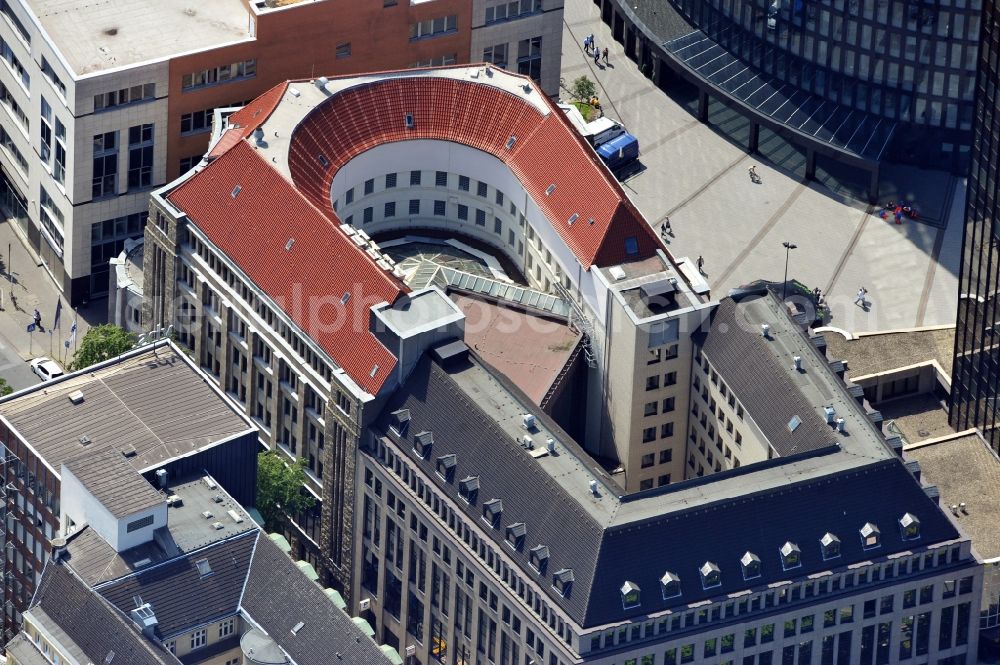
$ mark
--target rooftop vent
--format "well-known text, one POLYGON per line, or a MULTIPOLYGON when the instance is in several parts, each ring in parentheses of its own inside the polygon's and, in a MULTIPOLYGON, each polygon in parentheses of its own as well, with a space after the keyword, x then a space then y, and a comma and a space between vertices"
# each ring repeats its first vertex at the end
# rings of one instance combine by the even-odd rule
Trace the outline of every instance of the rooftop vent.
POLYGON ((554 183, 549 185, 545 192, 546 196, 550 196, 555 190, 556 189, 556 185, 554 183))
POLYGON ((568 220, 568 224, 571 226, 579 217, 579 213, 573 213, 568 220))
POLYGON ((291 629, 292 636, 293 635, 297 635, 300 630, 304 627, 304 622, 300 621, 295 624, 291 629))
POLYGON ((80 445, 86 446, 89 445, 92 441, 89 436, 85 435, 84 435, 79 438, 80 445))
POLYGON ((762 335, 765 339, 770 339, 770 325, 766 323, 762 323, 760 327, 761 327, 761 331, 762 335))
POLYGON ((215 503, 222 503, 224 499, 221 494, 219 494, 213 495, 212 500, 215 503))
POLYGON ((218 531, 224 529, 225 525, 222 523, 217 521, 212 524, 213 529, 218 531))
POLYGON ((405 127, 408 129, 413 129, 415 126, 415 122, 413 114, 405 114, 404 119, 405 127))
POLYGON ((589 218, 588 221, 589 225, 594 225, 595 223, 595 219, 593 218, 589 218))
POLYGON ((835 421, 836 417, 836 412, 833 406, 824 406, 824 413, 826 420, 827 424, 833 425, 835 421))
POLYGON ((241 190, 241 186, 240 185, 236 185, 231 192, 231 196, 234 200, 237 197, 241 190))
POLYGON ((81 404, 84 400, 84 394, 81 390, 77 390, 68 394, 69 401, 73 404, 81 404))
POLYGON ((242 516, 234 510, 229 509, 227 513, 234 522, 238 524, 244 521, 242 516))
POLYGON ((321 165, 324 169, 329 167, 330 163, 324 154, 319 154, 317 158, 321 165))
POLYGON ((114 650, 109 651, 104 660, 104 665, 110 665, 114 659, 116 654, 114 650))
POLYGON ((329 79, 321 76, 321 77, 317 78, 314 82, 317 88, 323 88, 329 83, 329 79))
POLYGON ((536 420, 534 414, 524 414, 522 417, 522 424, 525 429, 529 431, 534 431, 536 424, 536 420))
POLYGON ((182 498, 178 495, 174 494, 168 494, 166 501, 168 507, 178 507, 183 506, 183 502, 182 498))
POLYGON ((524 448, 530 450, 534 448, 534 442, 532 437, 528 435, 523 435, 520 440, 520 445, 524 448))
POLYGON ((212 478, 208 476, 203 476, 202 480, 207 487, 211 490, 214 490, 218 488, 217 484, 212 478))
POLYGON ((265 135, 264 130, 258 127, 253 133, 254 142, 257 147, 261 147, 265 144, 264 137, 265 135))
POLYGON ((370 372, 370 378, 374 378, 375 377, 377 373, 379 368, 378 364, 375 364, 370 372))
POLYGON ((207 510, 206 510, 201 513, 201 514, 204 519, 211 519, 215 516, 214 515, 211 511, 207 510))
POLYGON ((137 455, 137 450, 133 444, 129 442, 125 443, 119 449, 121 453, 124 457, 129 458, 133 457, 137 455))
POLYGON ((621 280, 626 278, 626 274, 623 268, 619 265, 614 265, 616 266, 611 266, 608 270, 609 274, 616 280, 621 280))
POLYGON ((157 479, 158 487, 162 488, 166 487, 167 483, 167 478, 168 474, 166 469, 160 469, 156 470, 155 474, 157 479))
POLYGON ((515 144, 517 140, 517 138, 518 137, 511 135, 507 141, 506 146, 507 149, 511 149, 515 144))
POLYGON ((289 238, 286 243, 285 248, 286 251, 290 251, 292 248, 294 244, 295 240, 294 238, 289 238))
POLYGON ((802 372, 802 357, 798 355, 793 355, 793 367, 795 371, 802 372))
POLYGON ((350 292, 345 292, 342 297, 340 303, 341 301, 341 305, 346 305, 350 298, 350 292))
POLYGON ((546 448, 549 453, 553 455, 556 451, 556 444, 554 438, 548 437, 546 441, 546 448))
POLYGON ((593 479, 589 481, 589 489, 592 494, 596 496, 598 493, 598 485, 597 481, 593 479))
POLYGON ((835 423, 837 431, 843 433, 845 430, 845 419, 841 417, 836 419, 836 423, 835 423))
POLYGON ((288 91, 292 96, 298 98, 301 94, 301 92, 297 89, 293 87, 290 87, 288 91))

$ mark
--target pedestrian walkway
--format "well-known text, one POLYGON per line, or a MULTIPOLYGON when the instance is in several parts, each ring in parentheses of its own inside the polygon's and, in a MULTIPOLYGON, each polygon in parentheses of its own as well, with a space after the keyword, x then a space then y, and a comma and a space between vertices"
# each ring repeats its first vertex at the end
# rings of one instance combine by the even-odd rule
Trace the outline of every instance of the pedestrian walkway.
MULTIPOLYGON (((626 192, 659 234, 660 221, 669 216, 674 234, 664 240, 674 256, 704 257, 704 269, 714 297, 724 297, 731 288, 760 279, 782 281, 786 240, 798 246, 789 256, 789 278, 822 289, 833 314, 833 325, 850 330, 879 330, 954 323, 957 304, 957 275, 962 223, 963 184, 942 173, 927 171, 898 172, 908 181, 893 184, 903 196, 907 191, 926 191, 932 182, 941 193, 949 192, 950 210, 942 210, 938 225, 884 223, 867 204, 847 199, 815 182, 809 182, 734 143, 695 119, 683 91, 661 91, 629 60, 590 0, 567 0, 564 11, 562 75, 566 89, 581 74, 594 80, 606 114, 621 121, 639 140, 643 170, 622 183, 626 192), (583 39, 592 33, 600 49, 609 48, 610 66, 597 65, 583 53, 583 39), (852 304, 859 285, 866 285, 873 305, 867 312, 852 304), (751 183, 747 169, 754 164, 761 184, 751 183)), ((712 108, 709 119, 725 119, 725 110, 712 108)), ((792 158, 783 162, 790 170, 796 164, 792 158)))
POLYGON ((69 306, 68 299, 63 298, 59 326, 54 328, 54 318, 60 295, 52 278, 35 254, 26 248, 12 220, 0 221, 0 250, 3 254, 0 264, 0 289, 3 293, 3 309, 0 313, 0 344, 17 354, 23 361, 42 356, 48 356, 64 364, 71 360, 74 346, 66 348, 65 343, 69 337, 72 324, 76 319, 78 327, 76 340, 77 344, 89 327, 86 317, 94 317, 100 308, 99 302, 76 314, 69 306), (45 332, 28 332, 36 307, 39 311, 45 332))

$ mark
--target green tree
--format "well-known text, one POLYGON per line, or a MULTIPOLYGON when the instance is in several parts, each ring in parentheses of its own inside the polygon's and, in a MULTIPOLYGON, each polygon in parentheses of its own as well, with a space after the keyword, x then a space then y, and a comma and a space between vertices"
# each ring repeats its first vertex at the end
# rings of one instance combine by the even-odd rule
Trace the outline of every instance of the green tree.
POLYGON ((71 364, 70 369, 74 371, 81 370, 119 355, 133 348, 136 342, 135 335, 113 324, 104 324, 89 329, 83 338, 71 364))
POLYGON ((0 397, 2 397, 10 394, 13 392, 13 388, 9 384, 4 378, 0 377, 0 397))
POLYGON ((595 95, 596 87, 594 82, 584 75, 579 77, 572 82, 570 90, 571 94, 577 99, 584 101, 589 101, 595 95))
POLYGON ((257 493, 257 508, 265 521, 265 528, 270 531, 278 531, 288 515, 293 515, 313 507, 316 499, 302 488, 306 480, 304 459, 298 459, 295 463, 289 464, 274 449, 258 454, 257 493))

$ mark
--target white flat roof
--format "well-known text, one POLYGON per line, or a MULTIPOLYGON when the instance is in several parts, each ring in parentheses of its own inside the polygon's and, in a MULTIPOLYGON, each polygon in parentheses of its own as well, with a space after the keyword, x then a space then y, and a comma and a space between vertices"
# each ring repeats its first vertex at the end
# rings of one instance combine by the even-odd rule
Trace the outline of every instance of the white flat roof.
POLYGON ((163 59, 175 55, 203 50, 233 42, 249 40, 249 13, 240 0, 94 0, 87 2, 76 0, 24 0, 77 76, 163 59))

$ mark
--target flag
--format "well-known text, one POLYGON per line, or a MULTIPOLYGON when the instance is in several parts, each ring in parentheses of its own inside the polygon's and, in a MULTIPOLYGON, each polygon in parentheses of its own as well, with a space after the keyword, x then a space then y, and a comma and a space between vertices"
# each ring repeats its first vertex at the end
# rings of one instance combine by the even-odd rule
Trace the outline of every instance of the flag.
POLYGON ((50 327, 60 329, 60 324, 62 305, 61 298, 59 298, 55 311, 53 325, 50 327))
POLYGON ((66 343, 67 349, 69 345, 75 341, 77 332, 77 324, 75 320, 70 329, 70 335, 66 343))

